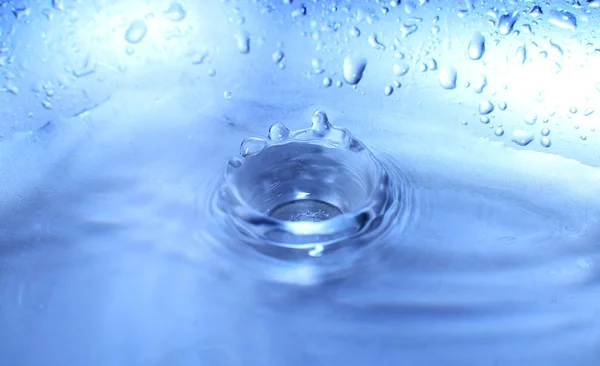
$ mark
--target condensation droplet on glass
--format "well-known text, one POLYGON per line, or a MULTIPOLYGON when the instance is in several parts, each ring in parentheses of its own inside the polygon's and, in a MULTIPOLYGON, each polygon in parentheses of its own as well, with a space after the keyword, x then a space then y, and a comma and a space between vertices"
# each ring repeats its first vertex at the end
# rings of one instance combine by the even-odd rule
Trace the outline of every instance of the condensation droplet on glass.
POLYGON ((494 131, 496 132, 494 132, 496 136, 501 137, 499 136, 503 136, 504 132, 503 128, 499 127, 494 131))
POLYGON ((64 0, 52 0, 52 4, 53 8, 57 10, 62 11, 64 10, 63 1, 64 0))
POLYGON ((479 105, 479 114, 482 115, 486 115, 490 113, 494 110, 494 105, 488 100, 484 100, 486 101, 481 101, 479 105))
POLYGON ((163 15, 164 15, 165 19, 172 21, 180 21, 184 19, 186 15, 186 11, 182 5, 179 3, 175 2, 170 4, 169 8, 165 11, 163 15))
POLYGON ((532 142, 534 139, 534 135, 530 132, 523 130, 517 129, 513 131, 512 141, 518 145, 521 146, 525 146, 532 142))
POLYGON ((272 54, 272 59, 276 64, 280 63, 283 58, 284 58, 284 54, 282 51, 278 50, 272 54))
POLYGON ((291 16, 294 18, 305 16, 307 11, 305 6, 303 5, 302 5, 297 9, 296 9, 291 12, 291 16))
POLYGON ((541 6, 535 5, 530 12, 530 15, 535 18, 540 16, 544 14, 543 13, 540 7, 541 6))
POLYGON ((578 110, 575 106, 571 106, 569 109, 569 112, 572 114, 576 114, 578 110))
POLYGON ((343 66, 343 73, 344 79, 347 83, 351 85, 355 85, 359 83, 363 76, 364 71, 366 67, 367 63, 366 59, 361 57, 348 56, 344 59, 343 66))
POLYGON ((207 71, 208 76, 212 77, 216 76, 216 69, 212 68, 208 69, 208 73, 207 71))
POLYGON ((250 39, 249 35, 246 31, 242 30, 239 30, 235 35, 237 42, 238 51, 242 54, 248 54, 250 51, 250 39))
POLYGON ((499 109, 503 111, 506 110, 507 106, 507 104, 508 103, 502 102, 498 104, 499 109))
POLYGON ((398 64, 394 64, 393 67, 393 72, 397 77, 403 76, 408 73, 409 69, 409 67, 405 65, 398 64))
POLYGON ((400 28, 401 34, 403 38, 405 38, 414 33, 418 30, 418 26, 415 24, 403 24, 400 28))
POLYGON ((349 31, 350 36, 355 37, 359 37, 361 33, 361 31, 356 26, 352 26, 349 31))
POLYGON ((232 98, 232 92, 230 91, 225 91, 224 94, 223 93, 225 99, 229 99, 228 100, 232 98))
POLYGON ((541 134, 544 136, 548 136, 550 133, 550 129, 548 128, 544 128, 541 130, 541 134))
POLYGON ((524 121, 529 125, 533 125, 537 122, 538 116, 535 114, 527 114, 526 116, 525 114, 524 121))
POLYGON ((368 37, 368 41, 371 46, 376 49, 381 50, 385 49, 385 47, 378 39, 377 35, 376 34, 372 34, 368 37))
POLYGON ((424 73, 425 72, 428 70, 427 64, 423 63, 421 63, 419 67, 419 71, 424 73))
POLYGON ((394 90, 392 86, 386 86, 384 89, 384 93, 386 96, 390 96, 393 92, 394 90))
POLYGON ((478 74, 475 76, 475 80, 473 80, 472 84, 475 92, 478 94, 482 93, 484 89, 488 84, 487 82, 487 78, 485 74, 478 74))
POLYGON ((480 117, 480 122, 484 124, 488 124, 490 121, 489 117, 485 115, 481 116, 480 117))
POLYGON ((519 16, 519 12, 518 11, 514 11, 514 12, 500 16, 500 18, 498 22, 498 30, 501 35, 507 35, 512 32, 514 25, 516 22, 519 16))
POLYGON ((44 108, 49 110, 53 109, 53 107, 50 101, 46 100, 43 100, 41 103, 44 108))
POLYGON ((468 54, 469 58, 473 60, 477 60, 481 59, 485 51, 485 39, 483 35, 479 32, 475 32, 472 37, 469 43, 468 48, 468 54))
POLYGON ((125 34, 125 38, 127 42, 134 44, 141 42, 146 35, 147 31, 147 27, 146 23, 142 20, 138 19, 133 21, 129 26, 125 34))
POLYGON ((325 112, 321 111, 322 110, 318 110, 314 112, 311 118, 311 128, 314 134, 318 136, 325 136, 330 130, 331 125, 325 112))
POLYGON ((588 116, 595 112, 594 108, 589 107, 584 110, 584 116, 588 116))
POLYGON ((544 147, 547 148, 551 146, 551 141, 548 137, 544 137, 540 140, 540 144, 544 147))
POLYGON ((571 13, 567 11, 561 10, 554 10, 550 12, 549 23, 554 25, 560 28, 567 29, 574 31, 577 29, 577 20, 575 16, 571 13))
POLYGON ((289 136, 290 132, 288 128, 280 122, 275 122, 277 123, 272 124, 269 130, 269 138, 273 141, 279 142, 282 141, 286 140, 289 136))
POLYGON ((433 58, 429 60, 427 64, 428 69, 432 71, 437 70, 438 66, 437 65, 437 61, 433 58))
POLYGON ((581 135, 580 137, 582 141, 583 141, 587 140, 587 136, 585 135, 581 135))
POLYGON ((521 45, 523 46, 519 46, 515 52, 515 57, 518 63, 523 64, 524 64, 527 56, 527 51, 525 45, 521 45))
POLYGON ((324 77, 323 82, 322 80, 322 85, 325 87, 330 87, 332 84, 332 79, 329 77, 324 77))
POLYGON ((452 66, 445 66, 441 68, 439 75, 439 81, 441 86, 445 89, 452 89, 456 88, 457 74, 457 69, 452 66))

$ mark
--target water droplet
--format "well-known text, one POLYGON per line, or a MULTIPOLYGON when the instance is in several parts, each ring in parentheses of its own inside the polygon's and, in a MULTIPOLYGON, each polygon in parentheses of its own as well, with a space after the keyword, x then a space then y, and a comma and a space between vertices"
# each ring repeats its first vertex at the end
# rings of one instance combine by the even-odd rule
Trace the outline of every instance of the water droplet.
POLYGON ((433 58, 429 60, 427 64, 428 69, 432 71, 437 70, 438 66, 437 65, 437 61, 433 58))
POLYGON ((212 68, 208 69, 208 73, 207 71, 208 76, 212 77, 216 76, 216 70, 217 69, 212 68))
POLYGON ((489 117, 484 115, 482 116, 480 116, 480 122, 484 124, 488 124, 490 121, 489 117))
POLYGON ((128 28, 125 35, 125 38, 127 42, 134 44, 141 42, 145 36, 147 32, 147 27, 146 23, 142 20, 137 19, 133 21, 128 28))
POLYGON ((512 32, 514 25, 516 22, 519 16, 519 12, 517 11, 512 12, 514 13, 505 14, 501 16, 498 22, 498 29, 500 34, 503 35, 507 35, 511 32, 512 32))
POLYGON ((13 84, 10 80, 7 80, 5 84, 5 90, 10 93, 16 96, 17 95, 19 94, 19 90, 17 86, 13 84))
POLYGON ((132 56, 134 54, 135 50, 133 46, 128 46, 125 48, 125 52, 128 56, 132 56))
POLYGON ((538 52, 540 53, 538 54, 540 58, 544 59, 547 58, 548 54, 546 51, 540 51, 542 52, 538 52))
POLYGON ((472 37, 469 43, 468 48, 468 55, 470 59, 475 60, 480 60, 483 55, 485 51, 485 39, 483 35, 479 32, 475 32, 472 37))
POLYGON ((64 9, 63 0, 52 0, 52 5, 56 10, 63 11, 64 9))
POLYGON ((518 129, 517 129, 512 132, 514 133, 513 134, 512 141, 517 144, 521 146, 526 146, 534 140, 534 135, 530 132, 518 129))
POLYGON ((551 141, 548 137, 544 137, 540 140, 540 144, 544 147, 547 148, 551 146, 551 141))
POLYGON ((489 101, 488 100, 480 102, 479 107, 479 114, 482 115, 486 115, 490 113, 494 110, 494 105, 489 101))
POLYGON ((409 67, 405 65, 398 64, 394 64, 393 69, 393 73, 397 76, 403 76, 408 73, 409 69, 409 67))
POLYGON ((484 74, 477 74, 474 81, 473 82, 473 87, 475 92, 479 94, 483 92, 484 88, 488 85, 486 75, 484 74))
POLYGON ((384 89, 384 93, 386 96, 390 96, 393 92, 394 90, 392 86, 386 86, 384 89))
POLYGON ((325 71, 324 69, 322 60, 321 60, 317 58, 313 58, 311 62, 312 67, 314 71, 316 74, 320 74, 324 72, 325 71))
POLYGON ((164 15, 165 19, 172 21, 180 21, 184 19, 186 15, 186 11, 180 3, 175 2, 170 4, 169 8, 165 11, 163 15, 164 15))
POLYGON ((402 37, 405 38, 417 31, 418 28, 416 24, 403 24, 400 29, 402 37))
POLYGON ((297 9, 296 9, 291 12, 291 16, 294 18, 304 16, 306 15, 306 7, 303 5, 302 5, 297 9))
POLYGON ((541 134, 544 136, 548 136, 550 133, 550 129, 548 128, 544 128, 541 130, 541 134))
POLYGON ((263 150, 266 146, 266 142, 264 140, 257 138, 249 138, 242 142, 240 149, 240 154, 245 157, 256 154, 263 150))
POLYGON ((499 109, 503 111, 506 110, 507 106, 508 105, 504 102, 502 102, 498 104, 499 109))
POLYGON ((535 5, 530 12, 530 15, 533 17, 538 17, 542 15, 543 13, 540 7, 540 6, 535 5))
POLYGON ((50 101, 46 100, 43 100, 41 103, 44 108, 49 110, 53 109, 53 107, 50 101))
POLYGON ((578 110, 575 106, 571 106, 569 109, 569 112, 572 114, 576 114, 578 110))
POLYGON ((343 66, 343 75, 346 82, 351 85, 355 85, 359 83, 363 76, 364 71, 367 63, 366 59, 360 57, 356 57, 348 56, 344 59, 343 66))
POLYGON ((349 34, 353 37, 359 37, 361 33, 359 29, 355 26, 352 26, 350 29, 349 34))
POLYGON ((440 70, 439 79, 440 85, 445 89, 452 89, 456 88, 457 74, 457 69, 451 66, 445 66, 440 70))
POLYGON ((311 118, 311 128, 314 134, 318 136, 325 136, 329 131, 331 126, 326 113, 320 110, 314 112, 311 118))
POLYGON ((500 127, 496 129, 494 133, 495 133, 495 135, 499 137, 502 136, 503 136, 504 132, 503 128, 500 127))
POLYGON ((382 50, 386 48, 385 47, 378 39, 376 34, 373 34, 368 37, 368 41, 371 46, 376 49, 382 50))
POLYGON ((537 122, 538 116, 535 114, 527 114, 526 116, 525 114, 524 121, 529 125, 533 125, 537 122))
POLYGON ((425 72, 428 70, 427 64, 423 63, 421 63, 419 67, 419 71, 424 73, 425 72))
POLYGON ((272 54, 272 60, 277 64, 279 64, 282 60, 284 57, 284 55, 282 51, 278 50, 272 54))
POLYGON ((230 99, 232 98, 232 92, 230 91, 225 91, 224 94, 224 98, 229 100, 230 99))
POLYGON ((324 77, 323 81, 322 83, 324 87, 330 87, 332 84, 332 79, 329 77, 324 77))
POLYGON ((584 116, 588 116, 595 112, 594 108, 589 107, 587 108, 586 108, 584 112, 584 116))
POLYGON ((324 246, 319 244, 317 245, 316 245, 308 252, 309 256, 314 257, 321 257, 324 251, 324 246))
POLYGON ((269 138, 273 141, 279 142, 282 141, 286 140, 289 136, 290 132, 288 128, 280 122, 277 122, 272 125, 271 126, 269 130, 269 138))
POLYGON ((248 54, 250 51, 250 41, 249 34, 245 31, 241 30, 237 33, 236 33, 235 37, 237 41, 238 51, 243 54, 248 54))
POLYGON ((569 29, 575 31, 577 28, 577 20, 575 16, 571 13, 567 11, 561 10, 554 10, 550 12, 549 22, 554 25, 561 28, 565 29, 569 29))
POLYGON ((336 82, 336 86, 338 87, 342 87, 343 85, 343 84, 341 80, 337 80, 336 82))
POLYGON ((583 141, 587 140, 587 136, 585 135, 581 135, 580 137, 582 141, 583 141))
POLYGON ((401 83, 397 80, 394 80, 393 83, 396 88, 400 88, 401 87, 401 83))
POLYGON ((466 120, 462 120, 464 121, 461 121, 461 124, 466 126, 467 124, 468 126, 468 122, 466 120))
POLYGON ((519 62, 520 64, 524 64, 525 61, 527 56, 527 51, 525 45, 523 45, 518 47, 515 53, 515 57, 518 63, 519 62))

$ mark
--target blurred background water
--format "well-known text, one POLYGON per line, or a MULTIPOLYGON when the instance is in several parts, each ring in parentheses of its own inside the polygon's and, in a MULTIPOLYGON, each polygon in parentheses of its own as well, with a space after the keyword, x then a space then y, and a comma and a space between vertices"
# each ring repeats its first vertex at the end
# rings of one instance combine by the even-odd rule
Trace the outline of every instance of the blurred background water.
POLYGON ((0 2, 0 365, 18 365, 596 365, 600 362, 600 163, 597 126, 600 91, 599 1, 343 1, 277 0, 231 1, 46 0, 0 2), (258 259, 239 244, 239 252, 222 250, 226 243, 240 240, 234 233, 225 233, 207 208, 228 157, 238 154, 240 142, 250 136, 266 136, 272 123, 281 122, 292 128, 306 128, 315 109, 325 110, 333 124, 345 126, 402 177, 410 203, 405 226, 395 228, 360 264, 328 281, 313 281, 310 273, 289 263, 258 259))

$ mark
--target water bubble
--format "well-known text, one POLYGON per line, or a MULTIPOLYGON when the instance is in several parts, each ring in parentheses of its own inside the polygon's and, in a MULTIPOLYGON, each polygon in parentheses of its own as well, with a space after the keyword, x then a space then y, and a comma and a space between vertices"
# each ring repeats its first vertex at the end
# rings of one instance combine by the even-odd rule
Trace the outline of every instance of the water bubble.
POLYGON ((483 124, 488 124, 490 122, 490 118, 488 116, 484 115, 483 115, 481 116, 480 117, 480 122, 483 124))
POLYGON ((240 149, 240 154, 245 157, 256 154, 263 150, 266 146, 266 142, 264 140, 257 138, 248 138, 242 142, 240 149))
POLYGON ((272 60, 277 64, 279 64, 282 60, 284 58, 284 54, 282 51, 278 50, 272 54, 272 60))
POLYGON ((530 12, 530 15, 533 17, 538 17, 542 15, 543 13, 540 7, 540 6, 535 5, 530 12))
POLYGON ((367 64, 367 59, 360 57, 347 56, 344 60, 343 65, 343 75, 346 82, 351 85, 355 85, 359 83, 363 76, 363 73, 367 64))
POLYGON ((175 2, 170 4, 169 8, 164 12, 164 15, 165 19, 172 21, 180 21, 184 19, 186 15, 186 11, 182 5, 179 3, 175 2))
POLYGON ((479 94, 483 92, 484 88, 488 85, 487 80, 487 78, 485 74, 477 74, 474 81, 473 82, 473 87, 475 92, 479 94))
POLYGON ((525 45, 523 45, 518 47, 515 53, 515 57, 518 63, 522 64, 525 62, 527 55, 527 51, 525 45))
POLYGON ((350 29, 349 34, 353 37, 359 37, 361 33, 359 29, 355 26, 352 26, 350 29))
POLYGON ((578 110, 575 106, 571 106, 569 109, 569 112, 572 114, 576 114, 578 110))
POLYGON ((490 113, 494 110, 494 105, 488 100, 480 102, 479 107, 479 114, 482 115, 486 115, 490 113))
POLYGON ((503 35, 507 35, 511 32, 512 32, 514 25, 516 22, 519 16, 519 12, 517 11, 512 12, 514 13, 505 14, 501 16, 498 22, 498 29, 500 34, 503 35))
POLYGON ((324 77, 323 82, 322 80, 322 85, 325 87, 330 87, 332 84, 332 79, 329 77, 324 77))
POLYGON ((127 42, 134 44, 141 42, 145 36, 147 32, 147 27, 146 23, 142 20, 138 19, 133 21, 128 28, 125 35, 125 38, 127 42))
POLYGON ((250 39, 249 35, 246 31, 240 30, 240 31, 236 33, 235 37, 237 41, 238 51, 243 54, 248 54, 250 51, 250 39))
POLYGON ((452 89, 456 88, 457 74, 457 69, 451 66, 445 66, 440 70, 439 79, 440 85, 445 89, 452 89))
POLYGON ((498 104, 499 109, 503 111, 506 110, 507 106, 507 104, 508 103, 502 102, 498 104))
POLYGON ((228 100, 232 98, 232 92, 230 91, 225 91, 224 94, 223 93, 225 99, 229 99, 228 100))
POLYGON ((331 126, 326 113, 320 110, 314 112, 311 118, 311 128, 314 134, 318 136, 325 136, 329 131, 331 126))
POLYGON ((376 34, 373 34, 368 37, 368 41, 371 46, 376 49, 382 50, 386 48, 385 47, 378 39, 376 34))
POLYGON ((540 140, 540 144, 544 147, 547 148, 551 146, 551 141, 548 137, 544 137, 540 140))
POLYGON ((309 256, 314 257, 321 257, 324 251, 324 246, 320 244, 319 244, 317 245, 316 245, 308 252, 309 256))
POLYGON ((472 37, 469 43, 468 48, 468 55, 470 59, 475 60, 480 60, 483 55, 485 51, 485 39, 483 35, 479 32, 475 32, 472 37))
POLYGON ((289 136, 290 132, 288 128, 280 122, 275 122, 277 123, 272 124, 269 130, 269 138, 270 140, 278 142, 286 140, 289 136))
POLYGON ((565 29, 569 29, 575 31, 577 28, 577 20, 575 16, 571 13, 567 11, 561 10, 554 10, 550 12, 549 22, 554 25, 561 28, 565 29))
POLYGON ((538 116, 535 114, 527 114, 526 116, 525 114, 524 121, 529 125, 533 125, 537 122, 538 116))
POLYGON ((386 86, 384 89, 384 93, 386 96, 390 96, 393 92, 394 90, 392 86, 386 86))
POLYGON ((409 67, 405 65, 398 64, 394 64, 393 67, 393 73, 397 76, 403 76, 408 73, 409 69, 409 67))
POLYGON ((544 128, 541 130, 541 134, 544 136, 548 136, 550 133, 550 129, 548 128, 544 128))
POLYGON ((595 112, 594 108, 589 107, 587 108, 586 108, 584 112, 584 116, 588 116, 595 112))
POLYGON ((531 133, 527 131, 517 129, 513 131, 512 141, 517 144, 521 146, 525 146, 532 142, 534 139, 534 135, 531 133))
POLYGON ((494 132, 496 136, 501 137, 499 136, 503 136, 504 132, 503 128, 499 127, 494 131, 496 132, 494 132))

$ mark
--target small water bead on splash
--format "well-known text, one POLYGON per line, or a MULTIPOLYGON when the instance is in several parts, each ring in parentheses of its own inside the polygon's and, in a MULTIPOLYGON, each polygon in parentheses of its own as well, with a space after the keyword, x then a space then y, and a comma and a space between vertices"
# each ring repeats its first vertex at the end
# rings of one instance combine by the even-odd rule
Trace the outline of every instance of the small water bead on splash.
POLYGON ((392 86, 386 86, 384 89, 384 94, 385 96, 389 96, 393 93, 394 89, 392 86))
POLYGON ((238 50, 241 54, 248 54, 250 51, 250 39, 249 35, 246 31, 242 30, 239 30, 235 35, 235 39, 237 40, 237 44, 238 50))
POLYGON ((186 10, 184 8, 180 3, 175 2, 170 4, 169 8, 163 13, 165 19, 176 22, 181 21, 185 18, 186 14, 186 10))
POLYGON ((564 29, 568 29, 573 31, 577 30, 577 20, 575 16, 571 13, 567 11, 561 10, 554 10, 550 12, 549 23, 564 29))
POLYGON ((440 69, 439 79, 440 85, 445 89, 452 89, 456 88, 457 74, 457 69, 452 66, 445 66, 440 69))
POLYGON ((249 156, 254 155, 260 152, 266 147, 266 143, 263 139, 255 138, 248 138, 242 142, 240 149, 241 156, 245 157, 249 156))
POLYGON ((486 115, 490 113, 494 110, 494 105, 488 100, 480 102, 479 107, 479 114, 482 115, 486 115))
POLYGON ((540 140, 540 144, 544 147, 547 148, 551 146, 551 141, 548 137, 544 137, 540 140))
POLYGON ((472 37, 469 43, 468 48, 468 55, 471 60, 477 60, 481 59, 485 51, 485 39, 481 32, 475 32, 472 37))
POLYGON ((501 35, 507 35, 513 31, 514 25, 518 19, 519 17, 519 13, 518 11, 514 11, 514 12, 500 16, 500 18, 498 22, 498 30, 501 35))
POLYGON ((126 41, 132 44, 136 44, 142 41, 146 35, 147 31, 147 26, 144 20, 139 19, 133 21, 131 23, 126 31, 125 36, 126 41))
POLYGON ((359 83, 363 76, 363 74, 367 64, 367 60, 365 58, 353 56, 348 56, 344 59, 343 66, 343 73, 344 79, 347 83, 351 85, 355 85, 359 83))
POLYGON ((327 135, 330 131, 331 125, 325 112, 321 111, 322 110, 318 110, 314 112, 311 118, 311 128, 314 134, 320 137, 327 135))
POLYGON ((534 139, 534 135, 530 132, 524 130, 518 129, 517 129, 513 131, 513 135, 511 140, 515 143, 520 146, 525 146, 532 142, 534 139))
POLYGON ((273 141, 280 142, 285 140, 289 137, 290 131, 286 126, 279 122, 275 122, 277 123, 272 124, 269 130, 269 138, 273 141))
POLYGON ((544 128, 541 130, 541 134, 544 136, 548 136, 550 133, 550 129, 548 128, 544 128))

